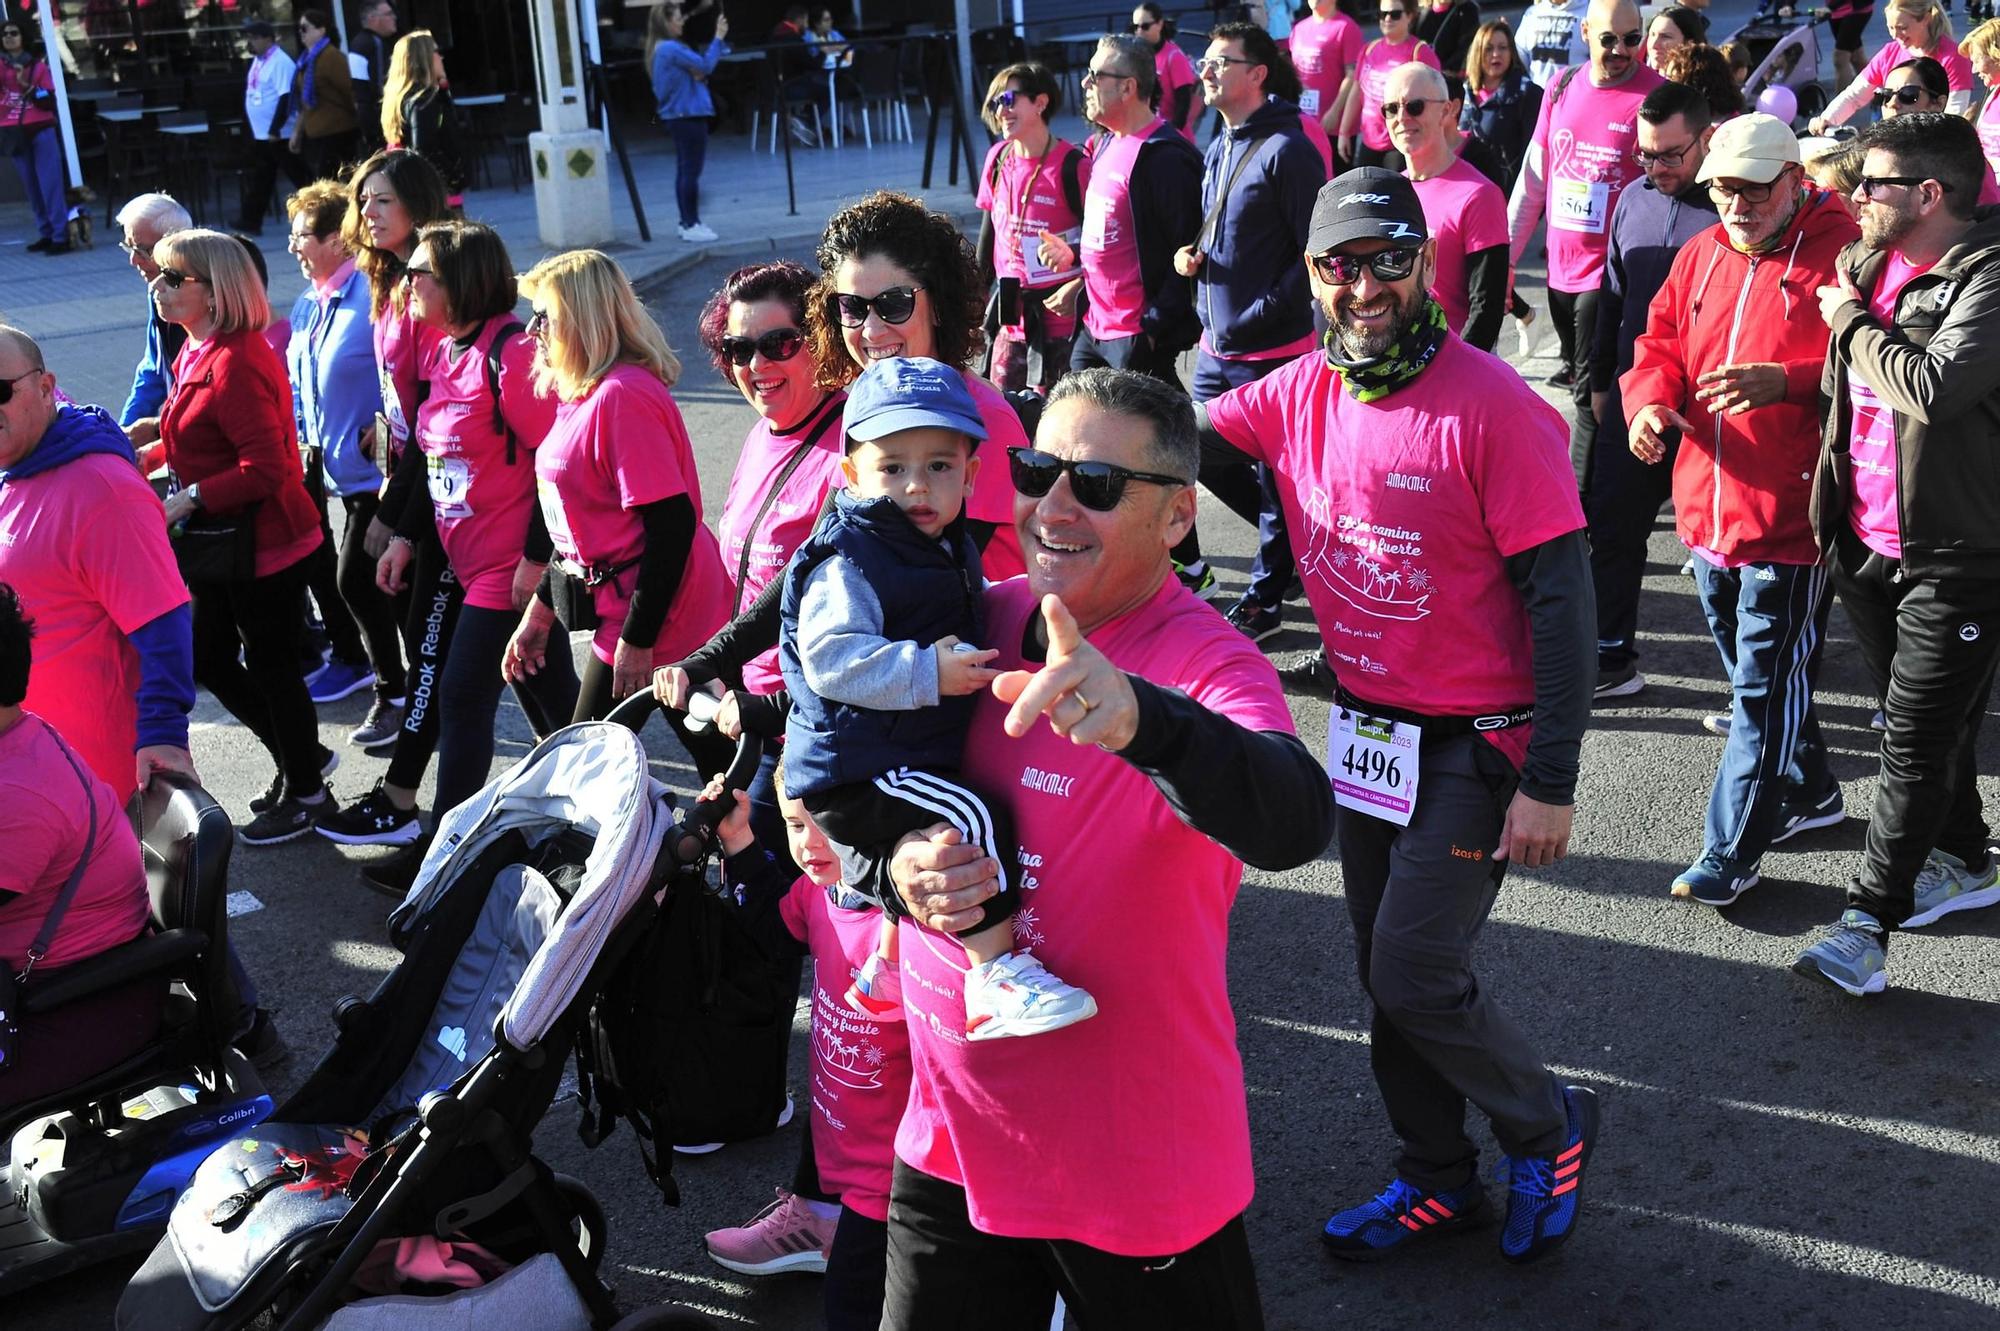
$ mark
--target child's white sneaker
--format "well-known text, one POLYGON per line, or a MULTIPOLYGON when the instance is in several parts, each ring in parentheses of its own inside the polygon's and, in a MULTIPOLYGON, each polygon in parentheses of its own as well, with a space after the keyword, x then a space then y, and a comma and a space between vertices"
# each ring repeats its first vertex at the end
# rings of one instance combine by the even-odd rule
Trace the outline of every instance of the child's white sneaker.
POLYGON ((966 974, 965 995, 968 1040, 983 1040, 1046 1033, 1096 1016, 1097 1006, 1093 996, 1051 974, 1029 951, 1018 950, 970 968, 966 974))
POLYGON ((903 1009, 899 967, 878 954, 869 957, 844 995, 847 1005, 863 1016, 879 1022, 902 1022, 905 1018, 903 1009))

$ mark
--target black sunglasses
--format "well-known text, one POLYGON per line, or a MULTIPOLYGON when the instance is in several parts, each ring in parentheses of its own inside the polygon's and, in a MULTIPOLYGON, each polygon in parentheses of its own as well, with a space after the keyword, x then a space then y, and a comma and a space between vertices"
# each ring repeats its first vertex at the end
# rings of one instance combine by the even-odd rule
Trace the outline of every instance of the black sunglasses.
POLYGON ((1885 106, 1892 101, 1898 102, 1905 106, 1914 106, 1927 97, 1934 98, 1940 96, 1919 85, 1906 85, 1896 89, 1879 88, 1873 95, 1873 101, 1878 107, 1885 106))
POLYGON ((1383 250, 1367 256, 1342 255, 1331 252, 1310 256, 1315 271, 1323 282, 1329 285, 1348 285, 1358 280, 1365 266, 1379 281, 1402 281, 1410 276, 1420 254, 1420 248, 1395 248, 1383 250))
POLYGON ((1383 9, 1378 14, 1379 23, 1385 23, 1398 20, 1407 20, 1409 16, 1408 11, 1399 8, 1383 9))
POLYGON ((1635 30, 1621 35, 1609 31, 1598 33, 1597 44, 1600 49, 1606 51, 1613 51, 1621 44, 1628 49, 1638 48, 1644 41, 1644 30, 1635 30))
POLYGON ((797 355, 803 346, 803 335, 794 327, 769 330, 755 339, 741 336, 724 336, 720 342, 720 352, 729 363, 738 367, 748 367, 756 355, 762 355, 765 360, 773 362, 787 361, 797 355))
POLYGON ((1857 191, 1863 198, 1872 200, 1879 189, 1889 187, 1916 188, 1927 182, 1937 184, 1941 192, 1951 192, 1950 182, 1932 181, 1927 177, 1893 176, 1870 177, 1865 175, 1857 185, 1857 191))
POLYGON ((1133 23, 1129 25, 1129 31, 1134 34, 1150 30, 1159 26, 1162 20, 1151 20, 1141 23, 1133 23))
POLYGON ((1433 99, 1413 98, 1400 103, 1396 102, 1386 102, 1381 104, 1381 112, 1385 121, 1396 119, 1401 112, 1406 111, 1411 118, 1421 118, 1430 105, 1438 104, 1433 99))
POLYGON ((865 323, 871 308, 885 324, 900 325, 908 321, 914 313, 916 294, 925 289, 920 286, 896 286, 885 289, 872 298, 848 293, 837 293, 832 297, 840 324, 849 327, 860 327, 865 323))
POLYGON ((22 379, 46 372, 42 369, 38 368, 26 371, 21 374, 8 379, 0 379, 0 406, 4 406, 10 403, 15 393, 15 385, 22 379))
POLYGON ((531 338, 539 340, 547 333, 550 321, 549 317, 546 311, 536 308, 531 308, 530 316, 524 328, 524 332, 531 338))
POLYGON ((1128 483, 1138 481, 1164 486, 1181 487, 1190 484, 1185 479, 1164 474, 1143 472, 1104 462, 1067 460, 1026 447, 1015 446, 1008 449, 1012 483, 1019 493, 1035 499, 1047 495, 1062 474, 1069 474, 1072 495, 1084 508, 1100 512, 1111 512, 1121 501, 1128 483))
POLYGON ((420 276, 435 279, 435 272, 430 268, 411 265, 405 268, 402 279, 405 284, 413 284, 416 278, 420 276))
POLYGON ((1021 95, 1018 90, 1008 89, 991 97, 987 103, 987 111, 992 112, 997 112, 1003 109, 1011 109, 1015 106, 1017 97, 1021 95))
POLYGON ((157 275, 169 289, 179 290, 186 282, 204 283, 206 279, 192 274, 184 273, 161 266, 157 275))

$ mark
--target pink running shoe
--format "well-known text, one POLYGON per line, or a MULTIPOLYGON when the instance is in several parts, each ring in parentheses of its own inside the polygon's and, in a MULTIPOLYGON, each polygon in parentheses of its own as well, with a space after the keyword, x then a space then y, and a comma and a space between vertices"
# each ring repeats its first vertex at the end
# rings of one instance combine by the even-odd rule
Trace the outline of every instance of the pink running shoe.
POLYGON ((879 1023, 904 1022, 899 966, 878 954, 869 957, 844 995, 844 1001, 856 1012, 879 1023))
POLYGON ((790 1272, 824 1273, 838 1221, 817 1217, 803 1199, 779 1187, 776 1201, 743 1227, 715 1230, 704 1236, 708 1253, 720 1266, 740 1274, 756 1276, 790 1272))

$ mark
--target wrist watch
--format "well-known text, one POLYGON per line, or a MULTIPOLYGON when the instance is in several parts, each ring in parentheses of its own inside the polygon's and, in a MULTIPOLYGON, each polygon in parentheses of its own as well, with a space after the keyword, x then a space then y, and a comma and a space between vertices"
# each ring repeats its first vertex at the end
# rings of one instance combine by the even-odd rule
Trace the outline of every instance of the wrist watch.
POLYGON ((201 509, 205 507, 199 492, 199 482, 187 486, 183 492, 196 509, 201 509))

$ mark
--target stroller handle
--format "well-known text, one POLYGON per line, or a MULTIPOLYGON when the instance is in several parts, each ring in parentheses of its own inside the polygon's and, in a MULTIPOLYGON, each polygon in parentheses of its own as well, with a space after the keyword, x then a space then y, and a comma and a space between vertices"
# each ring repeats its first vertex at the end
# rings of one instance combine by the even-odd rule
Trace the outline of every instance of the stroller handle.
MULTIPOLYGON (((740 792, 747 790, 763 758, 764 739, 746 729, 738 740, 736 752, 723 778, 726 789, 740 792)), ((651 691, 643 690, 630 696, 607 715, 606 721, 625 726, 636 733, 641 732, 652 716, 663 709, 651 691)), ((705 834, 711 832, 728 810, 722 802, 707 802, 696 800, 682 819, 682 833, 705 834)))

